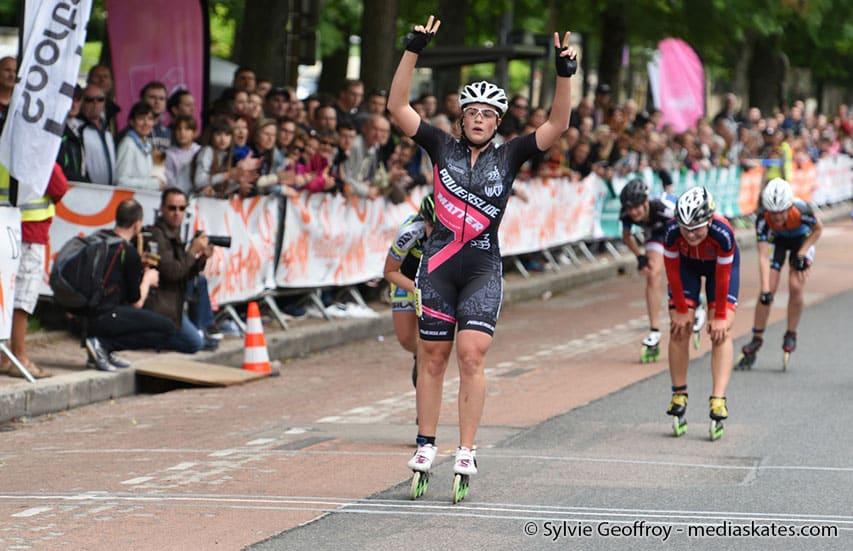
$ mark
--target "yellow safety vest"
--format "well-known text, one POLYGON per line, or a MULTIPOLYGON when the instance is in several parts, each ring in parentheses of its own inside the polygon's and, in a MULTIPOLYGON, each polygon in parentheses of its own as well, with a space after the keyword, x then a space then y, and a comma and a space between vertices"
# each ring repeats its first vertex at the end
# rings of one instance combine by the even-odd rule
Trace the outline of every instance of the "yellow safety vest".
MULTIPOLYGON (((21 218, 22 222, 35 222, 47 220, 51 218, 55 215, 55 208, 52 200, 47 194, 42 197, 18 206, 21 213, 21 218)), ((10 176, 8 171, 4 166, 0 165, 0 204, 10 204, 10 176)))

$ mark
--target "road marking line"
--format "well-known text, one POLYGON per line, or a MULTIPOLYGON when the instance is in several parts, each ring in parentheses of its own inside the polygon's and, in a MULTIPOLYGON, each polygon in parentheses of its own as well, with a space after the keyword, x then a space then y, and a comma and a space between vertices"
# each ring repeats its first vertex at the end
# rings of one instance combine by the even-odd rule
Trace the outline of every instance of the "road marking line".
POLYGON ((169 471, 175 471, 186 470, 193 467, 198 464, 194 462, 183 462, 171 467, 170 467, 165 470, 169 471))
POLYGON ((119 483, 126 485, 132 485, 141 484, 145 482, 151 481, 154 477, 150 476, 142 476, 144 477, 139 477, 131 479, 126 480, 119 483))
POLYGON ((21 518, 34 516, 51 510, 53 509, 53 507, 45 506, 35 507, 27 509, 11 515, 12 517, 16 517, 21 518))
POLYGON ((246 445, 251 446, 260 446, 275 442, 276 440, 277 439, 269 438, 260 438, 248 442, 246 445))

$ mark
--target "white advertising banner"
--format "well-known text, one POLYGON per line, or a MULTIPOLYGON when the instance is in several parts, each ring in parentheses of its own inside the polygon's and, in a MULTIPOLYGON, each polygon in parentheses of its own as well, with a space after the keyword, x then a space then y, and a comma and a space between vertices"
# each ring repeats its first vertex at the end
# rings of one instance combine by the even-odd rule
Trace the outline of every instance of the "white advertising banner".
POLYGON ((24 9, 26 14, 22 62, 18 72, 18 82, 13 91, 6 122, 0 140, 0 162, 19 183, 18 205, 43 196, 56 158, 78 75, 92 0, 26 0, 24 9))
POLYGON ((514 187, 525 193, 529 199, 525 202, 516 196, 510 198, 499 232, 501 252, 502 256, 512 256, 559 246, 574 241, 591 238, 596 226, 598 210, 596 209, 598 188, 592 176, 578 182, 573 182, 566 179, 535 179, 528 182, 516 182, 514 187))
POLYGON ((276 286, 287 288, 305 288, 354 285, 382 276, 385 259, 392 240, 402 222, 418 208, 424 193, 420 187, 411 194, 407 201, 398 205, 392 205, 380 200, 348 199, 338 195, 304 193, 296 199, 287 201, 281 252, 275 276, 276 286))
POLYGON ((21 254, 21 216, 18 208, 2 206, 0 210, 0 316, 0 340, 8 340, 11 336, 14 302, 14 296, 15 280, 21 254))
POLYGON ((281 224, 280 207, 280 198, 273 196, 256 197, 241 199, 235 196, 230 201, 202 197, 193 199, 188 210, 192 215, 189 221, 192 231, 187 240, 191 239, 195 231, 202 229, 209 235, 231 237, 230 248, 215 247, 213 257, 208 260, 205 269, 211 300, 214 306, 228 303, 248 301, 260 295, 263 291, 274 287, 275 246, 281 224))

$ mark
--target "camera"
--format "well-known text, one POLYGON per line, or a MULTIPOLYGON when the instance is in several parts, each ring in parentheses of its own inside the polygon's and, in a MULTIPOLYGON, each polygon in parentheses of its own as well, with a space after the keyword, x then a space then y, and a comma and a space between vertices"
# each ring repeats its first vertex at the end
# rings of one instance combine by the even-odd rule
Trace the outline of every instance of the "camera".
POLYGON ((151 268, 156 268, 159 266, 160 256, 158 243, 154 240, 150 229, 144 228, 138 233, 136 238, 137 240, 136 247, 139 252, 143 262, 147 266, 151 268))
MULTIPOLYGON (((231 244, 231 236, 227 236, 207 235, 209 244, 214 246, 226 248, 230 248, 231 244)), ((203 233, 202 230, 198 230, 193 238, 197 237, 203 233)))

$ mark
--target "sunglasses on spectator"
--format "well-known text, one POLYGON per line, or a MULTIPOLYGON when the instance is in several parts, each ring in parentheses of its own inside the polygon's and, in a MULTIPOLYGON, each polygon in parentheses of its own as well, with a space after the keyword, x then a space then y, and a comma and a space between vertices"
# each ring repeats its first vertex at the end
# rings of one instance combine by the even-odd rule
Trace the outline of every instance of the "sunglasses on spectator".
POLYGON ((187 207, 187 205, 167 205, 166 207, 168 211, 173 212, 179 211, 182 212, 186 211, 187 207))
POLYGON ((483 120, 495 120, 498 118, 498 114, 495 110, 487 108, 468 107, 463 110, 464 115, 469 118, 472 119, 476 118, 478 115, 482 117, 483 120))
POLYGON ((332 146, 336 145, 334 141, 321 141, 320 143, 321 145, 332 146))
POLYGON ((105 97, 103 96, 84 96, 83 100, 88 103, 92 103, 96 102, 100 103, 105 101, 105 97))

